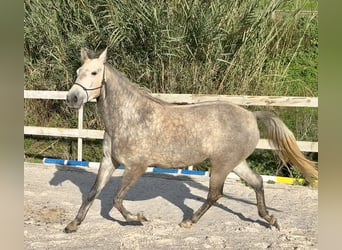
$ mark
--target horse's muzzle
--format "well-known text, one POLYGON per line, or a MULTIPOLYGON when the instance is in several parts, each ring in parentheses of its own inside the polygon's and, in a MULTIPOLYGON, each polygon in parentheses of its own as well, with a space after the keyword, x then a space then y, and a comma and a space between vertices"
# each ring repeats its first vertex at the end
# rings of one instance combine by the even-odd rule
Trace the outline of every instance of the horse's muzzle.
POLYGON ((83 104, 83 96, 78 93, 79 92, 73 91, 69 91, 69 92, 66 97, 67 105, 71 108, 79 109, 83 104))

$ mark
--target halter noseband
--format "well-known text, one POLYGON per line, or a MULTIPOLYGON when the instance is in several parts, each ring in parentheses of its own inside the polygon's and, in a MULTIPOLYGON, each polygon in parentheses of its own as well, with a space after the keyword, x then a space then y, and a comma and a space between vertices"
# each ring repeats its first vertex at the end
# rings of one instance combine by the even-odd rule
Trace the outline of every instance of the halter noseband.
MULTIPOLYGON (((73 84, 76 85, 82 88, 85 92, 87 96, 87 102, 89 98, 88 91, 91 91, 96 90, 102 88, 103 84, 104 86, 106 82, 105 75, 105 66, 104 64, 103 73, 103 77, 101 83, 102 84, 98 87, 92 88, 86 88, 82 85, 76 82, 76 83, 73 84)), ((100 94, 101 96, 101 91, 100 94)))

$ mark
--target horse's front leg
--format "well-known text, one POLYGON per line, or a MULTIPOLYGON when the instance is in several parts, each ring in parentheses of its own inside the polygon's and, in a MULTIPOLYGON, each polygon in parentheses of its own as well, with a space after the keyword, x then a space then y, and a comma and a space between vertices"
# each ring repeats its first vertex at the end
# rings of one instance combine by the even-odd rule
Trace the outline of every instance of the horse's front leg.
POLYGON ((95 182, 88 194, 87 198, 83 200, 82 204, 74 220, 72 221, 65 227, 64 232, 67 233, 75 232, 86 216, 86 215, 94 200, 100 193, 109 180, 113 173, 115 169, 119 167, 119 164, 112 159, 111 155, 110 138, 105 135, 103 148, 104 150, 104 157, 100 165, 97 177, 95 182))
POLYGON ((126 221, 130 222, 134 221, 141 222, 147 221, 146 217, 139 213, 134 215, 126 209, 123 205, 123 200, 126 195, 128 192, 135 184, 141 176, 145 173, 146 169, 146 167, 137 166, 131 167, 133 166, 130 166, 126 167, 123 175, 120 189, 115 199, 114 200, 114 205, 119 211, 122 214, 126 221))

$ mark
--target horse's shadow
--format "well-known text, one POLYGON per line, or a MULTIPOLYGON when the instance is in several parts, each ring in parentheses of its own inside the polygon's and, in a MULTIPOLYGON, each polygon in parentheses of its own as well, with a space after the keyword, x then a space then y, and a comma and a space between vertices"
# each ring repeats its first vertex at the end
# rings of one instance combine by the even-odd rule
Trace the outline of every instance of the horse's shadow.
MULTIPOLYGON (((175 177, 165 174, 152 174, 146 173, 145 176, 157 175, 160 182, 164 179, 177 178, 177 180, 171 182, 167 187, 159 186, 155 188, 154 183, 146 181, 139 181, 130 191, 125 198, 125 200, 140 200, 140 201, 152 199, 160 196, 176 206, 183 212, 183 220, 188 218, 193 214, 194 210, 185 204, 185 199, 192 199, 204 202, 205 198, 193 194, 188 186, 208 192, 208 187, 200 183, 194 181, 189 176, 183 176, 175 177), (177 193, 173 191, 177 189, 177 193)), ((86 199, 89 192, 96 178, 96 174, 81 168, 72 168, 61 166, 57 166, 53 177, 48 184, 56 186, 61 184, 66 181, 70 181, 77 186, 82 194, 82 200, 86 199), (82 178, 80 178, 79 174, 83 174, 82 178)), ((121 176, 113 176, 102 191, 98 198, 101 202, 101 215, 106 219, 118 222, 122 225, 130 225, 133 223, 129 223, 115 219, 110 214, 110 212, 113 207, 113 199, 119 189, 121 181, 121 176)), ((215 205, 220 208, 239 217, 241 220, 256 223, 269 228, 269 224, 259 219, 255 220, 245 217, 242 213, 236 212, 217 202, 215 205)), ((253 209, 257 209, 255 203, 244 199, 234 197, 230 195, 224 195, 224 197, 251 205, 253 209)), ((279 211, 278 209, 269 208, 270 210, 279 211)), ((136 223, 133 225, 140 225, 142 224, 136 223)))

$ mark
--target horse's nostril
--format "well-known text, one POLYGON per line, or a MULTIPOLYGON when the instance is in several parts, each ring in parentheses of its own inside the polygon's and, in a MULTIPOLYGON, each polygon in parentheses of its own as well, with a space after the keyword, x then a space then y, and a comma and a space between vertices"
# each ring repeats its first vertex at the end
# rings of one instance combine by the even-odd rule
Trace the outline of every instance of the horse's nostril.
POLYGON ((68 94, 66 100, 67 98, 67 102, 70 104, 76 104, 78 101, 78 97, 77 95, 72 93, 73 94, 68 94))

